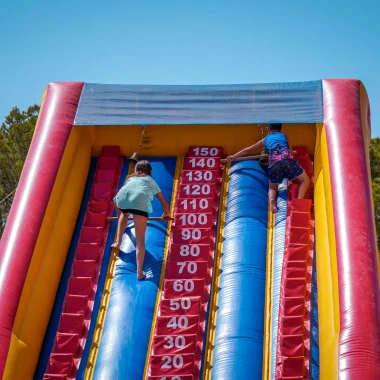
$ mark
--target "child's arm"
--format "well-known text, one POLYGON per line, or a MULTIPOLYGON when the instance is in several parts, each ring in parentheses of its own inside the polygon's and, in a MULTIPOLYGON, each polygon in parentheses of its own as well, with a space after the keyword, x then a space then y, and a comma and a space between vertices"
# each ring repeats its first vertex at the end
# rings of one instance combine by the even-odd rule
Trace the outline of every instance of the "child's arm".
POLYGON ((292 146, 289 141, 288 139, 288 147, 291 153, 292 152, 294 154, 298 153, 296 152, 298 151, 294 151, 292 146))
POLYGON ((161 218, 162 220, 166 220, 171 218, 169 207, 168 203, 164 196, 162 192, 160 192, 156 194, 156 195, 158 199, 161 203, 164 210, 164 212, 161 218))
POLYGON ((236 159, 240 157, 246 156, 253 153, 259 149, 264 147, 264 140, 262 139, 253 145, 243 149, 240 151, 231 156, 228 156, 227 159, 231 159, 232 160, 236 159))

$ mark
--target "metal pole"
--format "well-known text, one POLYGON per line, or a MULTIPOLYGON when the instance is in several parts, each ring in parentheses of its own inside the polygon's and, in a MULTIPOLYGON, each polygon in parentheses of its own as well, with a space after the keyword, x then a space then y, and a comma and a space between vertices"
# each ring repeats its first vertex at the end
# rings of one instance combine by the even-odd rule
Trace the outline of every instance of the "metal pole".
MULTIPOLYGON (((232 159, 226 160, 228 159, 221 159, 220 162, 222 163, 226 163, 229 161, 242 161, 256 159, 264 158, 268 157, 268 154, 262 154, 258 155, 250 156, 241 157, 234 159, 230 160, 232 159)), ((293 154, 297 154, 297 151, 293 151, 293 154)))
POLYGON ((221 159, 220 162, 223 163, 227 163, 229 161, 243 161, 248 160, 257 159, 265 157, 269 157, 268 156, 267 154, 262 154, 258 155, 250 156, 235 158, 237 159, 221 159))
POLYGON ((139 154, 141 146, 142 146, 142 144, 145 132, 146 125, 142 125, 143 130, 142 133, 140 141, 138 148, 138 149, 137 153, 139 154))
MULTIPOLYGON (((173 221, 175 219, 173 218, 162 220, 161 217, 148 217, 148 220, 159 220, 167 222, 169 221, 173 221)), ((118 217, 107 217, 107 220, 118 220, 118 217)), ((133 217, 128 217, 128 220, 133 220, 133 217)))

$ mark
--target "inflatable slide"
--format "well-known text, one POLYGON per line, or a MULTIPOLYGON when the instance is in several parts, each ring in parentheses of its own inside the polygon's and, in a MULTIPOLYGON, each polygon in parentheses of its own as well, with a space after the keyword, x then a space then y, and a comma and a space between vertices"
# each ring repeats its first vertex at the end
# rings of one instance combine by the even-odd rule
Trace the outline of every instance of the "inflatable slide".
POLYGON ((380 313, 379 272, 369 164, 370 112, 366 90, 360 80, 328 80, 310 82, 242 85, 164 86, 105 85, 85 83, 51 83, 45 90, 36 129, 0 245, 0 378, 7 380, 43 380, 63 379, 132 380, 337 379, 380 380, 380 313), (133 221, 126 228, 120 250, 111 249, 117 225, 112 199, 131 170, 128 159, 136 151, 141 140, 140 157, 152 162, 152 175, 171 204, 172 222, 161 221, 162 208, 155 199, 148 223, 144 269, 148 276, 143 282, 136 279, 136 246, 133 221), (261 139, 265 130, 259 125, 281 122, 299 161, 313 181, 305 200, 296 199, 298 182, 280 184, 275 215, 268 210, 268 169, 261 157, 231 162, 224 158, 261 139))

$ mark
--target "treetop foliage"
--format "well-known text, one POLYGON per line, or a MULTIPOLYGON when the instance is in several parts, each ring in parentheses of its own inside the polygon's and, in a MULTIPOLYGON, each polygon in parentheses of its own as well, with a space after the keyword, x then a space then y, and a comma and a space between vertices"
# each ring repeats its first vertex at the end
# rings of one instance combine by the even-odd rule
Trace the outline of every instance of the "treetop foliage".
POLYGON ((28 151, 33 135, 38 116, 39 108, 38 104, 29 107, 26 111, 20 111, 19 107, 14 107, 6 117, 4 122, 0 125, 0 201, 3 201, 0 205, 0 237, 3 231, 6 219, 8 215, 13 198, 14 192, 16 188, 28 151), (8 198, 4 200, 9 194, 11 194, 8 198))

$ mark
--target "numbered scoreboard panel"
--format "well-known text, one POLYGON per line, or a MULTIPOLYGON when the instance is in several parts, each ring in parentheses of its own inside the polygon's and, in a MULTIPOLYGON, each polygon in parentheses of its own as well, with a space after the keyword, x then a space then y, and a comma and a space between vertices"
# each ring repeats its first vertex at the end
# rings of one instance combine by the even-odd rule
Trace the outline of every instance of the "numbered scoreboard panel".
POLYGON ((199 379, 204 336, 205 332, 205 320, 210 294, 216 233, 216 226, 223 167, 220 161, 223 156, 222 148, 214 147, 190 147, 182 169, 175 209, 174 222, 172 228, 168 260, 165 270, 164 285, 155 327, 149 366, 148 380, 192 380, 199 379))

